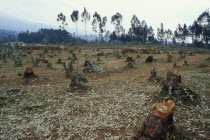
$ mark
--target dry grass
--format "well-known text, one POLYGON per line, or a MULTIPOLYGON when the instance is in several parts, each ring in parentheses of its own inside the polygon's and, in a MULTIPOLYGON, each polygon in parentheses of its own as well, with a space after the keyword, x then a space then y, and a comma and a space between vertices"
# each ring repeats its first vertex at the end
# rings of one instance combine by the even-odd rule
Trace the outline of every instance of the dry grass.
MULTIPOLYGON (((30 55, 24 58, 24 67, 15 67, 11 61, 7 63, 2 63, 3 68, 0 68, 0 100, 1 104, 0 111, 0 139, 86 139, 96 139, 100 140, 105 139, 109 140, 130 139, 135 129, 144 119, 150 111, 155 102, 163 100, 159 95, 160 87, 160 83, 150 82, 147 81, 152 66, 156 67, 159 76, 165 77, 167 70, 174 70, 173 63, 166 63, 167 58, 166 54, 157 54, 151 55, 158 61, 151 64, 144 63, 145 58, 149 55, 141 54, 141 59, 136 61, 135 67, 131 69, 124 68, 126 55, 119 59, 112 55, 107 57, 101 57, 102 61, 97 62, 96 54, 100 52, 113 52, 113 49, 96 51, 88 50, 83 50, 82 53, 75 51, 80 61, 74 65, 75 71, 81 71, 82 65, 84 61, 84 55, 87 54, 88 58, 99 65, 95 66, 96 72, 85 75, 90 82, 84 85, 91 88, 86 91, 70 92, 69 88, 70 80, 65 78, 65 73, 61 64, 55 64, 58 58, 65 60, 71 55, 63 51, 52 58, 48 58, 53 64, 54 69, 47 69, 45 64, 41 64, 40 67, 34 67, 35 74, 38 75, 38 79, 34 79, 25 85, 23 78, 16 76, 18 72, 23 73, 26 66, 32 66, 30 59, 30 55), (18 89, 21 91, 14 93, 7 89, 18 89)), ((175 113, 175 124, 177 132, 177 139, 208 139, 210 116, 210 106, 209 102, 210 98, 210 67, 204 68, 197 68, 196 66, 202 63, 210 66, 210 62, 206 60, 210 55, 201 55, 197 54, 196 56, 189 56, 187 59, 190 66, 183 66, 183 59, 179 59, 179 55, 173 55, 174 61, 176 61, 182 76, 184 85, 188 87, 201 97, 202 101, 196 106, 192 105, 188 106, 181 102, 176 102, 177 106, 175 113)), ((38 57, 35 50, 32 57, 38 57)), ((134 59, 137 54, 133 54, 134 59)))

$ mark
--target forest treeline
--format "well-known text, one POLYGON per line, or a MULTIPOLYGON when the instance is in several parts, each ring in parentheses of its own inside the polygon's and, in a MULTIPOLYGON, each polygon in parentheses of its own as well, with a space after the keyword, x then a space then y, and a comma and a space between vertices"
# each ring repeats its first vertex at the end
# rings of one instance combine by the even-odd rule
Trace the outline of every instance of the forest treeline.
POLYGON ((60 29, 41 29, 36 32, 30 32, 28 31, 19 33, 16 38, 16 42, 17 41, 28 43, 51 44, 77 44, 98 43, 121 44, 136 44, 141 45, 147 44, 172 45, 191 46, 202 47, 206 47, 210 48, 210 13, 208 10, 201 13, 195 21, 190 25, 182 24, 184 25, 178 24, 176 30, 172 31, 171 29, 165 29, 163 23, 161 23, 157 30, 157 34, 155 35, 153 27, 147 24, 145 20, 140 21, 136 15, 133 15, 130 22, 131 24, 129 30, 126 32, 122 24, 123 18, 123 14, 117 13, 111 17, 110 23, 114 25, 114 31, 107 30, 106 26, 108 22, 108 18, 105 16, 101 16, 97 11, 91 16, 89 12, 84 7, 84 11, 80 14, 78 10, 73 10, 70 16, 71 20, 75 23, 75 31, 74 36, 65 29, 68 25, 66 20, 66 16, 62 13, 58 14, 57 20, 60 24, 60 29), (93 41, 89 41, 86 36, 87 22, 91 22, 93 32, 95 32, 96 39, 93 41), (84 24, 84 31, 86 39, 81 39, 78 34, 77 30, 78 22, 81 20, 84 24))

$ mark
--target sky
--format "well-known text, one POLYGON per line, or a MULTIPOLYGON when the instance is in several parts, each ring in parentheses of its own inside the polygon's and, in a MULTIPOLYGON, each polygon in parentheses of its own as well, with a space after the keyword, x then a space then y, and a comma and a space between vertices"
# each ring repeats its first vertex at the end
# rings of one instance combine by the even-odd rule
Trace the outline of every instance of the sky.
MULTIPOLYGON (((61 12, 67 17, 67 21, 70 28, 75 28, 75 24, 71 20, 70 16, 73 10, 78 10, 81 14, 85 6, 87 10, 91 15, 91 19, 92 21, 92 16, 96 10, 102 17, 107 16, 108 20, 107 25, 107 30, 113 31, 114 25, 110 23, 111 21, 111 16, 118 12, 123 15, 123 25, 126 31, 128 31, 130 24, 131 19, 134 14, 138 17, 140 21, 145 20, 148 25, 153 27, 156 32, 162 21, 165 29, 171 28, 169 29, 175 30, 179 22, 182 26, 185 22, 188 25, 192 24, 195 19, 204 11, 210 8, 210 0, 0 0, 0 13, 3 14, 31 21, 53 25, 59 28, 59 24, 57 21, 57 15, 61 12)), ((78 24, 79 34, 84 34, 84 24, 80 20, 78 24)), ((89 22, 87 26, 89 33, 92 29, 91 22, 89 22)))

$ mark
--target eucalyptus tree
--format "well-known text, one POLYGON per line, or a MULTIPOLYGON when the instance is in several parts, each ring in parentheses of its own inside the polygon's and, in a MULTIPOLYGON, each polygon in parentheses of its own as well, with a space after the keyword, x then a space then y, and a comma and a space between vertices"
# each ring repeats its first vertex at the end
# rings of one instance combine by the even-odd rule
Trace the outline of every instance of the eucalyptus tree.
POLYGON ((99 24, 99 33, 101 37, 104 35, 102 34, 106 32, 106 28, 107 18, 105 15, 105 18, 104 16, 99 24))
POLYGON ((74 23, 75 23, 76 31, 77 36, 78 36, 77 27, 77 23, 79 19, 79 11, 77 10, 73 10, 72 15, 71 13, 71 18, 74 23))
POLYGON ((200 15, 199 16, 197 19, 198 23, 200 23, 201 24, 203 28, 202 29, 202 40, 206 43, 204 44, 208 44, 208 43, 210 39, 210 14, 209 9, 205 11, 200 15))
POLYGON ((85 23, 85 35, 87 41, 86 30, 86 25, 89 20, 90 22, 90 15, 84 6, 84 10, 81 15, 81 21, 85 23))
POLYGON ((96 34, 99 33, 99 27, 101 22, 101 18, 100 13, 99 15, 96 11, 93 16, 92 26, 94 27, 92 29, 96 34))
POLYGON ((164 36, 165 40, 165 44, 168 44, 168 41, 171 41, 172 42, 173 33, 172 30, 168 29, 169 30, 165 30, 165 38, 164 36))
POLYGON ((154 30, 151 25, 148 30, 148 41, 152 42, 152 40, 153 42, 155 38, 154 37, 155 33, 154 35, 154 30))
POLYGON ((111 17, 111 23, 114 24, 115 28, 115 35, 116 33, 117 37, 121 37, 119 36, 125 32, 125 31, 122 25, 120 24, 122 24, 122 20, 123 16, 119 13, 117 13, 111 17))
POLYGON ((142 34, 142 42, 144 45, 147 41, 148 33, 148 28, 147 24, 144 20, 141 22, 142 34))
POLYGON ((162 22, 160 28, 157 29, 157 38, 160 43, 163 44, 165 33, 163 25, 163 24, 162 22))
POLYGON ((57 21, 62 23, 61 24, 59 27, 63 30, 65 29, 65 28, 68 24, 66 22, 66 16, 61 13, 59 15, 58 13, 57 21))
POLYGON ((201 40, 202 30, 202 25, 200 24, 196 21, 194 21, 194 23, 190 26, 189 27, 189 33, 191 37, 192 35, 192 39, 193 41, 197 41, 201 40))
POLYGON ((137 16, 135 15, 134 14, 131 20, 131 28, 129 29, 129 33, 132 39, 136 41, 140 41, 140 36, 141 38, 140 34, 141 30, 141 24, 137 16))
POLYGON ((108 42, 110 35, 111 34, 109 30, 107 30, 105 34, 105 38, 107 42, 108 42))

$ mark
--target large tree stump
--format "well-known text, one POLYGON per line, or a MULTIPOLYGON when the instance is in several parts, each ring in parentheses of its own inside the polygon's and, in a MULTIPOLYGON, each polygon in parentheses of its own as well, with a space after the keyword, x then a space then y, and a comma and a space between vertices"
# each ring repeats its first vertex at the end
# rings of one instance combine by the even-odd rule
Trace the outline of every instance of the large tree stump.
POLYGON ((86 59, 84 63, 84 71, 83 69, 84 73, 93 72, 94 68, 93 70, 93 66, 91 62, 87 59, 86 59))
POLYGON ((31 67, 27 67, 24 73, 23 77, 26 78, 32 78, 36 77, 33 71, 33 68, 31 67))
POLYGON ((49 62, 47 58, 44 58, 43 61, 45 63, 49 63, 49 62))
POLYGON ((153 57, 152 56, 148 56, 146 60, 145 59, 145 63, 152 63, 153 61, 153 57))
POLYGON ((127 65, 125 66, 129 67, 133 67, 133 66, 135 62, 135 61, 130 54, 129 56, 128 54, 127 60, 126 58, 127 65))
POLYGON ((170 100, 166 101, 164 99, 163 103, 156 104, 155 106, 147 117, 145 121, 142 123, 140 128, 134 136, 133 139, 136 140, 146 139, 159 140, 164 140, 170 137, 172 134, 174 130, 173 116, 173 112, 176 107, 174 102, 170 100))

